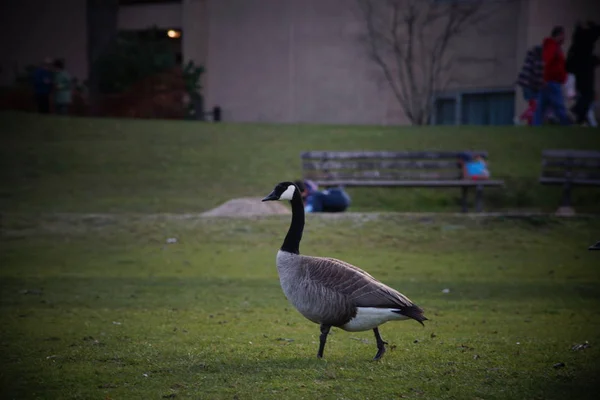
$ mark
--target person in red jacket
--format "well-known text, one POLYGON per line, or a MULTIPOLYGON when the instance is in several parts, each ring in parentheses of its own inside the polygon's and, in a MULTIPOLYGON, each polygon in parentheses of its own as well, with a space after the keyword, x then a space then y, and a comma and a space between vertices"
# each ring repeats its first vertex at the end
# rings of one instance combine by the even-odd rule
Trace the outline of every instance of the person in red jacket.
POLYGON ((566 81, 567 77, 565 57, 562 48, 565 38, 565 32, 563 26, 557 26, 552 29, 551 36, 545 39, 543 43, 542 55, 544 67, 543 76, 543 85, 538 95, 537 105, 532 124, 538 126, 542 124, 547 108, 551 107, 562 125, 570 125, 572 122, 568 115, 562 90, 562 86, 566 81))

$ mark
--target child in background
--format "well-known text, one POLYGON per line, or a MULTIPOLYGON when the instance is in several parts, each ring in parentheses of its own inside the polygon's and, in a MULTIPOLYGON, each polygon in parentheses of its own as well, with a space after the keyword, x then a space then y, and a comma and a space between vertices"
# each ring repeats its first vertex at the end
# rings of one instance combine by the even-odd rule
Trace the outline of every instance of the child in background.
POLYGON ((55 71, 54 80, 55 92, 54 90, 55 99, 54 97, 56 113, 62 115, 67 115, 72 101, 72 79, 70 74, 65 68, 64 60, 58 59, 54 63, 55 71))
POLYGON ((489 179, 490 175, 487 165, 483 156, 478 154, 474 155, 467 153, 462 153, 460 156, 460 161, 463 167, 463 179, 469 179, 476 180, 489 179))
POLYGON ((529 125, 531 125, 536 107, 536 100, 543 83, 543 72, 542 49, 542 45, 535 45, 527 51, 526 58, 520 72, 516 83, 522 90, 524 99, 528 102, 528 108, 518 117, 519 121, 524 121, 529 125))

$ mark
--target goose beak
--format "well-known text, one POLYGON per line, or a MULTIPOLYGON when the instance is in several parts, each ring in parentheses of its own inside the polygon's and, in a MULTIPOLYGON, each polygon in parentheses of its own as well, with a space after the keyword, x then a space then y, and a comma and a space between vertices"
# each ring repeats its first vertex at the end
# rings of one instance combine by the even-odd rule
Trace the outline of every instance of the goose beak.
POLYGON ((262 202, 269 201, 274 201, 279 199, 277 195, 276 196, 275 191, 274 191, 269 194, 269 195, 262 199, 262 202))

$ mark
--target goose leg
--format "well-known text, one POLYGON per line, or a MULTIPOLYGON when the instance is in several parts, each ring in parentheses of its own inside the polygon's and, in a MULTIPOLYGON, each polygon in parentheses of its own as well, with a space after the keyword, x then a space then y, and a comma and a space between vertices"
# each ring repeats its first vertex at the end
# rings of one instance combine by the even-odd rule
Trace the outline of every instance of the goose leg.
POLYGON ((385 345, 389 343, 383 341, 380 335, 378 328, 377 327, 373 329, 374 334, 376 339, 378 351, 375 357, 374 356, 374 360, 378 360, 382 357, 386 350, 385 345))
POLYGON ((321 334, 320 337, 320 343, 318 352, 317 356, 318 358, 322 358, 327 337, 330 331, 331 327, 332 326, 328 325, 321 324, 320 327, 321 334))

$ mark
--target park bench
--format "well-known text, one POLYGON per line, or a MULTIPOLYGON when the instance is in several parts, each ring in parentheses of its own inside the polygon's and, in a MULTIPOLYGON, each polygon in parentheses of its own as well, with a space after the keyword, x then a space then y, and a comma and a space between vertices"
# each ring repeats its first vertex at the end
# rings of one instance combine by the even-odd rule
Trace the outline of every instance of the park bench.
POLYGON ((574 186, 600 186, 600 151, 557 149, 547 149, 542 151, 542 169, 539 182, 544 185, 558 185, 563 187, 563 191, 561 204, 561 208, 570 209, 572 204, 571 197, 572 190, 574 186))
MULTIPOLYGON (((505 182, 498 180, 474 180, 464 178, 462 164, 460 160, 461 151, 402 151, 398 152, 386 151, 308 151, 301 154, 303 178, 312 180, 320 186, 329 187, 339 186, 346 187, 406 187, 441 188, 456 187, 460 188, 462 193, 461 202, 463 213, 468 211, 467 197, 469 189, 475 188, 475 205, 476 211, 482 211, 483 188, 503 186, 505 182)), ((464 151, 474 155, 480 155, 487 159, 487 151, 464 151)))

